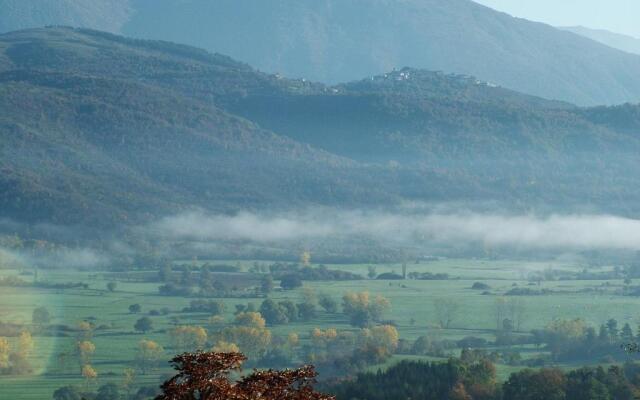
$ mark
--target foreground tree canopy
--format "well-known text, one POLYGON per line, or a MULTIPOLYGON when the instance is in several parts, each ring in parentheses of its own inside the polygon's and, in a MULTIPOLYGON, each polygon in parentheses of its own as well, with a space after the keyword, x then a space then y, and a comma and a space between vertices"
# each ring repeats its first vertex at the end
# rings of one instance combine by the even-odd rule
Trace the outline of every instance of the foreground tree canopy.
POLYGON ((177 356, 171 361, 178 374, 164 383, 162 387, 162 393, 155 400, 188 400, 192 399, 211 400, 331 400, 335 398, 314 391, 313 386, 315 382, 316 373, 313 367, 307 366, 293 370, 278 371, 274 370, 256 371, 235 382, 230 380, 229 375, 232 371, 239 371, 246 357, 239 353, 187 353, 177 356))

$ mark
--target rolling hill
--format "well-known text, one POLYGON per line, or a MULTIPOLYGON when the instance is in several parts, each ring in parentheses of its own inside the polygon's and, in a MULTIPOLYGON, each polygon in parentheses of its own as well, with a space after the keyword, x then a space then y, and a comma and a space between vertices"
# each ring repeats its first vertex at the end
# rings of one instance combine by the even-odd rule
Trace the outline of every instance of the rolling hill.
POLYGON ((159 39, 188 44, 228 55, 264 71, 333 84, 374 76, 407 66, 415 68, 469 75, 521 92, 582 105, 617 104, 640 101, 640 56, 617 50, 584 37, 546 25, 512 17, 467 0, 280 0, 267 2, 258 0, 186 0, 178 2, 170 0, 118 0, 105 7, 105 2, 97 0, 51 0, 44 2, 33 0, 0 0, 0 32, 52 24, 59 24, 99 29, 147 39, 159 39))
MULTIPOLYGON (((139 81, 132 72, 114 65, 120 62, 132 61, 144 72, 137 56, 148 55, 149 69, 156 63, 171 65, 174 55, 169 44, 165 52, 149 47, 134 45, 114 56, 108 50, 117 52, 122 43, 105 39, 99 34, 81 33, 66 29, 51 29, 3 35, 0 41, 4 56, 0 76, 0 171, 0 202, 3 216, 30 221, 48 221, 62 223, 123 223, 131 218, 175 212, 186 206, 199 206, 221 211, 314 202, 316 197, 328 202, 349 202, 349 197, 362 198, 374 191, 351 190, 349 183, 353 162, 306 146, 264 130, 249 121, 230 115, 211 104, 196 101, 164 88, 139 81), (96 68, 100 65, 114 74, 105 76, 96 68), (95 58, 96 64, 92 71, 89 63, 73 65, 95 58)), ((227 68, 226 57, 219 64, 213 55, 210 64, 215 68, 227 68)), ((183 68, 198 64, 198 60, 178 65, 183 68)))
POLYGON ((244 210, 286 210, 315 206, 350 208, 393 206, 407 202, 456 203, 470 206, 492 204, 508 210, 595 210, 632 215, 639 214, 640 106, 582 108, 515 92, 468 77, 408 68, 350 83, 331 86, 262 73, 228 57, 173 43, 133 39, 91 30, 65 28, 46 28, 0 34, 0 216, 32 222, 108 226, 135 223, 195 207, 216 212, 244 210))

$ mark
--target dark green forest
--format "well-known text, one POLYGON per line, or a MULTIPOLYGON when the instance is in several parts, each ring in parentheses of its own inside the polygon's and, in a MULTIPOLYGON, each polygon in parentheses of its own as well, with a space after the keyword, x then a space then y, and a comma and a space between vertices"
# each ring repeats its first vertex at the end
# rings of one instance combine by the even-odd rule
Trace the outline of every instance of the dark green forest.
POLYGON ((26 221, 111 226, 141 221, 194 206, 217 212, 290 208, 314 205, 352 207, 395 205, 407 201, 497 204, 505 209, 549 212, 579 206, 603 212, 636 215, 638 211, 639 106, 583 108, 518 93, 490 85, 470 77, 407 69, 334 87, 262 73, 222 55, 166 42, 137 40, 90 30, 50 27, 0 35, 0 188, 0 216, 26 221))
POLYGON ((495 368, 489 360, 452 359, 445 363, 433 363, 404 361, 384 372, 360 374, 355 380, 331 387, 338 400, 349 400, 366 399, 370 400, 409 399, 435 400, 440 399, 465 400, 465 399, 504 400, 600 400, 608 399, 625 400, 635 399, 638 393, 638 364, 628 363, 623 366, 599 367, 584 367, 568 372, 557 369, 526 369, 512 374, 503 384, 497 381, 495 368))

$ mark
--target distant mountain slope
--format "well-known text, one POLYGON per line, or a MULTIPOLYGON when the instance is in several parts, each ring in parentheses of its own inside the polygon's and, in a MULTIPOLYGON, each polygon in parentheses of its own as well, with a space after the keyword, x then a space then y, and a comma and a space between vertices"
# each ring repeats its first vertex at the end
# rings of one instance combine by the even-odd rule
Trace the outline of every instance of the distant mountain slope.
POLYGON ((129 18, 133 10, 129 0, 0 0, 0 33, 15 30, 61 24, 65 25, 91 28, 105 31, 118 32, 129 18))
POLYGON ((101 0, 0 0, 0 32, 49 24, 60 24, 95 28, 143 38, 160 39, 189 44, 229 55, 264 71, 329 83, 344 82, 376 75, 406 66, 475 76, 480 79, 523 92, 582 105, 616 104, 640 101, 640 57, 616 50, 574 34, 498 12, 468 0, 218 0, 115 0, 108 3, 101 0))
POLYGON ((634 37, 599 29, 592 29, 580 26, 576 26, 572 27, 561 27, 561 29, 575 33, 601 43, 613 48, 621 50, 626 52, 640 55, 640 39, 634 37))
POLYGON ((640 216, 640 110, 638 106, 582 108, 494 87, 474 78, 413 69, 406 69, 333 87, 261 73, 228 57, 173 43, 132 39, 96 31, 65 28, 47 28, 0 34, 0 216, 23 220, 110 226, 161 216, 194 207, 225 213, 240 209, 285 210, 321 205, 349 208, 396 205, 411 202, 499 205, 504 210, 597 210, 640 216))
POLYGON ((121 32, 133 36, 162 39, 191 44, 229 55, 265 71, 281 73, 287 76, 334 83, 359 79, 407 66, 469 75, 513 89, 547 98, 563 100, 583 105, 611 104, 640 101, 640 57, 623 53, 549 26, 511 17, 467 0, 278 0, 274 1, 248 0, 190 0, 186 2, 175 2, 168 0, 137 0, 132 3, 136 11, 121 32))

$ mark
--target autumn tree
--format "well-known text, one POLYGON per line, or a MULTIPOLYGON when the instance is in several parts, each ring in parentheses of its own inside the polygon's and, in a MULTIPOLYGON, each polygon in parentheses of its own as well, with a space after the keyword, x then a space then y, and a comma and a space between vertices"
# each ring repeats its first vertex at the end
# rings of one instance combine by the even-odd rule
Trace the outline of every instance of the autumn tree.
POLYGON ((395 327, 387 325, 373 327, 372 329, 365 328, 360 331, 358 342, 357 356, 365 359, 370 362, 381 362, 394 353, 397 348, 399 341, 399 335, 395 327))
POLYGON ((466 389, 473 399, 492 399, 496 397, 497 383, 497 375, 495 366, 484 356, 472 362, 466 364, 466 369, 463 378, 463 382, 466 389))
POLYGON ((233 325, 226 328, 222 331, 219 339, 227 342, 236 344, 242 351, 253 356, 258 357, 262 356, 271 342, 272 336, 270 331, 265 327, 266 323, 260 313, 250 312, 238 314, 233 325))
POLYGON ((81 341, 82 340, 89 340, 93 336, 93 332, 94 328, 93 324, 87 321, 82 321, 78 323, 78 330, 77 339, 81 341))
POLYGON ((328 328, 324 330, 315 327, 310 333, 311 345, 305 355, 305 359, 314 363, 329 363, 338 358, 346 357, 351 355, 356 347, 357 343, 357 339, 354 333, 346 331, 339 331, 333 328, 328 328))
POLYGON ((334 398, 317 392, 313 389, 316 375, 314 368, 309 366, 294 370, 276 371, 272 370, 264 371, 256 371, 236 382, 230 381, 229 376, 232 371, 239 371, 242 364, 246 359, 241 353, 197 353, 195 354, 183 354, 173 359, 172 363, 178 374, 164 383, 161 388, 163 393, 155 400, 190 400, 194 399, 219 400, 329 400, 334 398))
POLYGON ((225 325, 226 323, 224 317, 223 317, 219 315, 214 315, 210 317, 209 318, 207 322, 208 324, 208 328, 212 331, 218 331, 222 329, 225 325))
POLYGON ((549 349, 553 355, 560 353, 571 344, 583 340, 586 336, 588 330, 586 321, 576 318, 578 319, 555 319, 546 326, 546 340, 549 349))
POLYGON ((287 344, 292 347, 294 347, 298 345, 300 340, 298 334, 294 332, 290 332, 287 336, 287 344))
POLYGON ((473 399, 468 393, 463 383, 462 382, 458 382, 451 390, 448 395, 448 399, 451 400, 473 400, 473 399))
POLYGON ((127 394, 127 398, 129 398, 131 393, 131 389, 135 381, 136 377, 136 373, 134 369, 130 368, 126 368, 123 370, 122 387, 127 394))
POLYGON ((301 264, 306 267, 310 266, 311 262, 311 253, 308 251, 304 251, 301 255, 300 260, 301 264))
POLYGON ((6 338, 1 338, 0 336, 0 373, 4 370, 5 370, 9 368, 9 364, 10 354, 11 350, 9 342, 6 338))
POLYGON ((97 379, 98 375, 97 371, 90 365, 88 364, 83 366, 81 372, 82 376, 85 380, 85 384, 87 388, 97 379))
POLYGON ((177 326, 168 331, 173 347, 183 352, 188 351, 203 350, 208 338, 208 333, 203 327, 197 326, 186 326, 177 326))
POLYGON ((239 326, 260 328, 264 328, 266 326, 266 322, 260 313, 254 312, 244 312, 237 315, 235 319, 234 323, 239 326))
POLYGON ((22 331, 18 337, 16 350, 9 354, 9 362, 12 374, 23 375, 33 372, 29 361, 29 357, 34 350, 35 344, 31 333, 27 331, 22 331))
POLYGON ((364 292, 354 293, 348 292, 343 297, 343 304, 342 302, 343 311, 350 319, 350 323, 355 326, 365 327, 370 325, 373 322, 381 320, 384 313, 390 309, 390 304, 389 300, 382 296, 377 295, 371 299, 369 292, 365 291, 364 292))
POLYGON ((221 340, 216 343, 212 349, 212 352, 219 353, 237 353, 240 351, 238 346, 236 344, 228 342, 221 340))
POLYGON ((76 352, 81 370, 85 365, 89 365, 91 361, 91 356, 95 353, 96 347, 91 341, 85 340, 77 342, 76 347, 76 352))
POLYGON ((139 342, 135 359, 136 363, 142 374, 146 374, 150 370, 156 367, 156 366, 164 354, 164 350, 163 347, 154 341, 144 339, 139 342))

